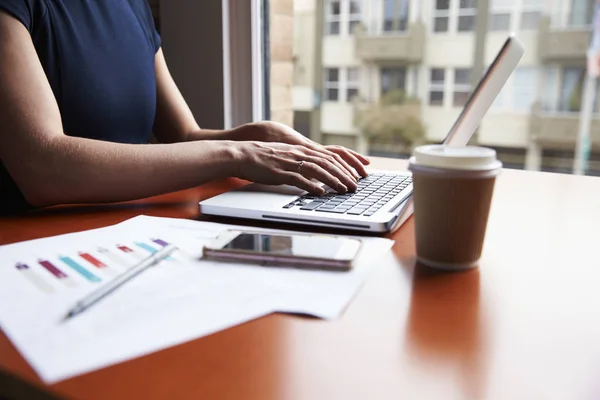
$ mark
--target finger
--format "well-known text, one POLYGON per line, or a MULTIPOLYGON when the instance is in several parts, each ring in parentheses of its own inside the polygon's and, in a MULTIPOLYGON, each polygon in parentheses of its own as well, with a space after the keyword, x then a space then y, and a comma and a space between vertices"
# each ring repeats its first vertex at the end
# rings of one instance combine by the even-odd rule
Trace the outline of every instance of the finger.
POLYGON ((314 150, 309 150, 308 153, 312 155, 317 157, 324 158, 331 163, 335 165, 342 171, 345 171, 346 174, 348 174, 349 178, 354 179, 355 183, 360 177, 357 172, 338 155, 326 149, 322 146, 320 146, 314 150))
POLYGON ((285 171, 281 173, 282 177, 285 184, 292 185, 308 192, 314 195, 320 196, 324 194, 325 190, 318 184, 295 172, 285 171))
POLYGON ((345 148, 335 146, 327 149, 337 155, 350 165, 363 177, 368 175, 363 163, 352 153, 345 148))
POLYGON ((370 165, 371 161, 368 158, 361 154, 351 149, 345 148, 345 150, 354 156, 364 165, 370 165))
POLYGON ((326 149, 326 147, 319 144, 315 142, 311 142, 313 143, 307 147, 311 150, 320 154, 320 155, 324 155, 328 156, 330 162, 334 163, 339 168, 346 171, 357 181, 361 176, 357 174, 356 170, 346 163, 340 157, 336 157, 336 154, 326 149))
MULTIPOLYGON (((300 171, 294 171, 307 178, 313 178, 325 184, 334 190, 340 193, 346 193, 348 190, 347 186, 342 183, 342 181, 317 164, 313 163, 309 161, 305 161, 300 171)), ((297 168, 297 164, 293 167, 297 168)))
POLYGON ((322 168, 341 181, 342 184, 345 185, 348 190, 353 191, 357 190, 358 187, 356 181, 353 177, 348 176, 348 172, 342 169, 342 167, 330 162, 324 158, 317 156, 309 157, 305 160, 316 165, 322 168))

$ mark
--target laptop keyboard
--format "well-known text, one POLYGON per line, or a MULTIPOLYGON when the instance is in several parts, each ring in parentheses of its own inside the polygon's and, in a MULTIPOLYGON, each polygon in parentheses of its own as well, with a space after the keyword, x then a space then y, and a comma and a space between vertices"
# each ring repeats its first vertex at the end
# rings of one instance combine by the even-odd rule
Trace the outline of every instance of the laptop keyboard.
POLYGON ((321 196, 304 195, 283 207, 287 209, 294 208, 298 208, 301 210, 340 214, 371 216, 384 206, 403 190, 412 183, 411 177, 402 175, 374 173, 359 180, 357 192, 342 194, 338 194, 335 192, 329 192, 321 196))

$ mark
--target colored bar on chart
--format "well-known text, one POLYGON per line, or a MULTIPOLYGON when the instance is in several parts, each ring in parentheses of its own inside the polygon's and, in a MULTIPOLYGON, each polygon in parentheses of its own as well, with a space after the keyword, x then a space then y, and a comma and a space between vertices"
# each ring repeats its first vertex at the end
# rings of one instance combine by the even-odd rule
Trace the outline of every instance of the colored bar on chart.
POLYGON ((139 260, 143 260, 145 256, 124 245, 117 245, 117 248, 122 251, 122 252, 132 256, 139 260))
POLYGON ((104 257, 105 257, 110 260, 111 263, 117 264, 125 268, 128 268, 132 266, 132 264, 130 261, 123 258, 106 248, 100 247, 96 250, 104 257))
POLYGON ((54 276, 67 286, 72 287, 78 286, 76 281, 75 281, 66 274, 59 269, 49 261, 45 260, 39 260, 38 263, 54 276))
POLYGON ((78 273, 91 282, 99 282, 102 280, 90 272, 72 259, 69 257, 63 256, 58 258, 78 273))
MULTIPOLYGON (((145 243, 141 242, 136 242, 135 244, 139 247, 143 249, 144 249, 152 254, 153 254, 158 251, 158 250, 151 246, 145 243)), ((169 256, 164 259, 168 261, 172 261, 174 260, 173 257, 169 256)))
POLYGON ((134 243, 139 247, 151 253, 152 254, 158 251, 158 250, 151 246, 145 243, 139 242, 134 243))
POLYGON ((81 252, 80 251, 79 256, 87 261, 95 267, 100 269, 105 268, 108 266, 102 262, 95 257, 88 253, 81 252))
POLYGON ((39 264, 43 267, 49 272, 57 278, 60 279, 64 279, 68 277, 68 275, 63 272, 55 266, 50 262, 46 260, 38 260, 39 264))
POLYGON ((159 239, 152 239, 153 242, 163 247, 167 246, 169 243, 163 240, 159 239))
POLYGON ((133 251, 132 249, 126 246, 122 245, 117 245, 117 248, 123 252, 126 253, 132 253, 133 251))
POLYGON ((27 265, 22 263, 16 264, 16 269, 20 271, 26 279, 27 279, 37 288, 41 291, 45 293, 51 293, 55 290, 51 285, 44 281, 44 279, 40 276, 33 270, 27 265))

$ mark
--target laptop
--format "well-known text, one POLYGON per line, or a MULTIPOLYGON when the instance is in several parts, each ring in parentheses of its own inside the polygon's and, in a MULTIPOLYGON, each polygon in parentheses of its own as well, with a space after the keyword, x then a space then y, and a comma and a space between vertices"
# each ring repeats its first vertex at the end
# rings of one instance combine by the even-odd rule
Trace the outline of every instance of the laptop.
MULTIPOLYGON (((411 200, 412 186, 411 174, 407 171, 385 171, 373 170, 358 182, 358 190, 353 193, 339 194, 324 185, 327 192, 322 196, 313 196, 302 190, 289 186, 271 186, 254 184, 210 198, 199 203, 201 214, 322 227, 356 231, 379 233, 394 231, 413 213, 411 200)), ((491 65, 473 92, 443 143, 455 147, 466 146, 486 113, 518 64, 524 53, 524 47, 518 39, 511 35, 507 39, 491 65)))

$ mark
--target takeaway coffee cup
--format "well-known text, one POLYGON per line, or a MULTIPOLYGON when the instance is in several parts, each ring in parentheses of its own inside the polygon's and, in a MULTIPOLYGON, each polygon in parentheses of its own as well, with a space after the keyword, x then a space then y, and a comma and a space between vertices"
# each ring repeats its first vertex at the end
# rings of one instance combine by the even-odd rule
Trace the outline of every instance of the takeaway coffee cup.
POLYGON ((460 270, 476 267, 481 255, 495 181, 503 165, 497 159, 495 150, 473 146, 461 147, 450 147, 443 145, 428 145, 415 148, 414 156, 410 160, 409 167, 413 175, 413 196, 417 255, 420 262, 430 267, 449 270, 460 270))

